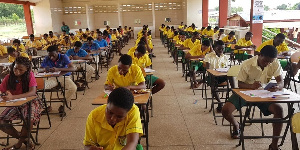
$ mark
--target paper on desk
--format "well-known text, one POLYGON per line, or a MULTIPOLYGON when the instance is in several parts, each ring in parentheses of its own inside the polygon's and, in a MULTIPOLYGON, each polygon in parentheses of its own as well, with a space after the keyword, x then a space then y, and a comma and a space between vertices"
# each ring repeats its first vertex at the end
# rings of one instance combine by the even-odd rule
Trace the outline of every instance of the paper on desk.
POLYGON ((144 68, 145 72, 148 73, 155 72, 155 70, 148 68, 144 68))
POLYGON ((13 63, 0 63, 0 66, 9 66, 13 63))
POLYGON ((251 97, 256 97, 265 98, 269 98, 274 96, 285 95, 285 93, 281 91, 273 92, 272 92, 265 90, 251 90, 247 91, 242 91, 240 92, 251 97))
POLYGON ((41 73, 37 73, 37 76, 41 76, 54 75, 58 75, 62 72, 60 71, 56 71, 58 72, 50 72, 46 73, 46 72, 41 73))
POLYGON ((216 71, 221 72, 227 73, 229 69, 230 68, 219 68, 217 69, 216 70, 216 71))
MULTIPOLYGON (((5 102, 12 102, 23 101, 27 99, 25 98, 18 98, 20 99, 15 99, 7 101, 5 102)), ((1 97, 0 99, 1 103, 3 100, 1 97)))

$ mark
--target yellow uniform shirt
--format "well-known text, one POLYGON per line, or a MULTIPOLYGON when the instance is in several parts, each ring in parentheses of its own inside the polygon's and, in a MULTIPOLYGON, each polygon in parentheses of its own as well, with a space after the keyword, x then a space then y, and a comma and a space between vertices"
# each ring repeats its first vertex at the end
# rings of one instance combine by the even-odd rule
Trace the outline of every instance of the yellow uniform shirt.
POLYGON ((26 46, 28 46, 30 48, 38 48, 42 47, 42 43, 38 40, 35 40, 33 41, 30 40, 26 42, 26 46))
POLYGON ((192 49, 195 45, 197 45, 201 43, 200 40, 196 39, 195 43, 194 41, 193 43, 190 37, 189 39, 186 39, 183 44, 184 46, 190 48, 188 49, 192 49))
MULTIPOLYGON (((22 49, 19 51, 23 52, 27 51, 25 50, 25 46, 22 44, 20 44, 19 49, 22 49)), ((16 46, 12 45, 13 48, 17 51, 18 51, 16 46)))
POLYGON ((252 84, 256 81, 260 81, 262 84, 266 84, 270 82, 270 81, 273 76, 276 77, 284 73, 283 72, 283 71, 278 59, 276 59, 266 67, 262 70, 261 67, 258 66, 257 61, 257 60, 259 56, 256 56, 244 61, 241 66, 240 68, 241 68, 237 77, 237 81, 241 81, 247 84, 252 84))
POLYGON ((176 44, 184 45, 184 41, 183 41, 179 39, 179 40, 176 41, 176 44))
POLYGON ((49 36, 47 40, 50 42, 57 41, 58 40, 57 36, 52 35, 54 36, 52 38, 49 36))
POLYGON ((2 55, 7 54, 7 48, 5 46, 1 45, 0 46, 0 56, 4 56, 2 55))
POLYGON ((69 43, 65 43, 67 42, 63 39, 63 40, 59 42, 59 45, 66 46, 71 46, 71 45, 70 41, 69 43))
POLYGON ((171 30, 168 30, 167 35, 168 38, 173 38, 174 34, 175 33, 171 30))
POLYGON ((145 68, 151 65, 152 64, 151 60, 148 55, 149 54, 144 54, 142 57, 138 58, 133 54, 136 52, 129 51, 131 52, 126 53, 132 57, 132 64, 134 64, 142 68, 145 68))
POLYGON ((48 44, 48 43, 45 39, 41 39, 41 44, 44 46, 48 44))
MULTIPOLYGON (((149 48, 152 49, 153 49, 153 45, 152 40, 149 39, 147 40, 149 48)), ((140 42, 140 39, 137 39, 136 42, 135 47, 137 47, 139 42, 140 42)), ((146 44, 145 46, 147 47, 146 44)))
POLYGON ((63 40, 65 37, 66 35, 67 37, 67 34, 63 35, 65 34, 61 34, 59 38, 59 40, 63 40))
POLYGON ((192 56, 200 56, 205 55, 210 52, 210 47, 208 48, 204 51, 202 51, 201 46, 202 48, 202 44, 198 44, 194 46, 189 52, 191 55, 192 56))
POLYGON ((85 131, 85 136, 83 142, 83 144, 87 146, 90 145, 94 145, 94 142, 98 144, 106 150, 121 150, 126 144, 126 135, 130 134, 131 133, 139 133, 141 137, 143 133, 143 131, 140 116, 139 108, 134 104, 130 110, 125 118, 125 119, 118 123, 113 127, 110 125, 108 123, 105 116, 105 113, 107 105, 106 104, 101 106, 100 106, 93 110, 89 115, 87 119, 85 131))
POLYGON ((184 25, 179 25, 178 29, 183 29, 184 27, 184 25))
POLYGON ((165 31, 166 27, 159 27, 159 30, 163 32, 165 31))
MULTIPOLYGON (((8 62, 13 63, 15 61, 16 57, 11 57, 9 54, 8 61, 8 62)), ((22 52, 20 52, 20 56, 22 57, 26 57, 29 58, 29 57, 26 53, 22 52)))
POLYGON ((112 34, 111 36, 111 40, 114 41, 114 40, 118 40, 116 34, 112 34))
POLYGON ((85 34, 88 35, 90 34, 90 31, 85 31, 85 34))
POLYGON ((80 38, 84 33, 82 32, 77 31, 76 34, 76 36, 80 38))
POLYGON ((177 35, 173 37, 173 41, 176 41, 176 43, 179 39, 179 35, 177 35))
MULTIPOLYGON (((233 42, 236 38, 234 35, 230 40, 228 39, 229 35, 228 35, 223 38, 222 39, 223 42, 225 43, 229 42, 233 42)), ((228 44, 227 47, 231 47, 231 44, 228 44)))
POLYGON ((148 34, 147 39, 152 40, 152 35, 149 35, 148 34))
POLYGON ((74 39, 70 38, 71 43, 75 43, 76 41, 80 41, 80 39, 76 36, 74 36, 74 39))
POLYGON ((132 52, 136 52, 135 51, 137 47, 138 46, 133 46, 135 47, 131 47, 128 51, 128 53, 132 52))
MULTIPOLYGON (((252 41, 251 40, 247 41, 246 40, 245 38, 240 38, 242 39, 239 39, 236 45, 239 46, 249 46, 253 45, 252 41)), ((234 50, 234 53, 238 53, 238 50, 234 50)), ((239 53, 244 53, 244 51, 239 51, 239 53)))
POLYGON ((214 33, 214 31, 212 29, 208 31, 207 29, 204 29, 202 33, 202 35, 205 35, 209 37, 213 37, 214 33))
POLYGON ((186 30, 189 32, 196 32, 198 30, 196 28, 192 29, 194 28, 190 27, 186 30))
MULTIPOLYGON (((279 55, 281 53, 289 50, 286 43, 284 42, 278 46, 276 46, 276 48, 278 52, 279 55)), ((259 46, 256 50, 256 51, 260 52, 263 47, 267 45, 273 45, 273 39, 266 41, 259 46)))
POLYGON ((215 52, 210 52, 212 53, 207 54, 204 59, 204 62, 206 62, 210 64, 209 67, 209 69, 213 69, 224 68, 228 67, 229 63, 228 60, 230 59, 225 55, 223 54, 219 57, 217 56, 215 52))
POLYGON ((163 31, 163 35, 167 35, 169 30, 171 29, 167 30, 167 29, 163 31))
POLYGON ((118 67, 117 65, 116 65, 112 67, 108 70, 107 76, 105 84, 108 85, 114 84, 116 88, 120 87, 124 87, 132 85, 137 85, 140 83, 145 81, 145 79, 142 72, 140 67, 132 64, 127 73, 125 76, 119 74, 118 67))

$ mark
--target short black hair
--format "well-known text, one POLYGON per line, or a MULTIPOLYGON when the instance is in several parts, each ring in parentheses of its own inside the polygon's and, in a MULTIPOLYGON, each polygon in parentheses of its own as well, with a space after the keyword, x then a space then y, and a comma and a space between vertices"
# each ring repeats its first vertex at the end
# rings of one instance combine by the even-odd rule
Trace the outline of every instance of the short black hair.
POLYGON ((253 35, 253 33, 251 32, 247 32, 246 35, 253 35))
POLYGON ((218 26, 215 26, 214 30, 215 29, 219 30, 219 27, 218 26))
POLYGON ((117 107, 122 108, 128 111, 131 110, 132 107, 134 102, 134 97, 131 91, 125 88, 121 87, 113 90, 109 95, 107 103, 110 104, 112 104, 117 107))
POLYGON ((91 37, 88 37, 87 40, 88 41, 92 41, 95 40, 91 37))
POLYGON ((209 46, 210 46, 210 41, 208 40, 203 40, 202 45, 209 46))
POLYGON ((277 37, 281 39, 285 39, 285 35, 281 33, 279 33, 274 37, 276 38, 277 37))
POLYGON ((200 34, 196 31, 197 32, 193 32, 193 36, 196 36, 200 34))
POLYGON ((48 36, 47 32, 46 34, 45 32, 44 36, 48 36))
POLYGON ((138 45, 145 45, 145 42, 141 40, 138 42, 138 45))
POLYGON ((52 33, 53 35, 53 31, 49 31, 49 35, 50 34, 52 33))
POLYGON ((13 40, 13 45, 15 43, 20 44, 20 40, 16 39, 13 40))
POLYGON ((7 53, 10 54, 16 51, 13 47, 7 47, 7 53))
POLYGON ((62 30, 62 32, 67 32, 64 30, 62 30))
POLYGON ((219 32, 224 32, 224 29, 220 29, 219 32))
POLYGON ((221 45, 225 45, 223 41, 221 40, 219 40, 215 42, 215 46, 219 45, 223 46, 221 45))
POLYGON ((138 45, 137 50, 139 52, 144 55, 146 53, 146 49, 145 45, 138 45))
POLYGON ((260 54, 262 56, 273 58, 277 58, 277 50, 275 46, 271 45, 267 45, 265 46, 261 49, 260 54))
POLYGON ((57 52, 58 51, 58 47, 56 45, 52 45, 47 48, 47 52, 53 52, 53 51, 57 52))
POLYGON ((175 30, 174 35, 178 35, 178 31, 176 31, 175 30))
POLYGON ((232 31, 228 34, 231 35, 235 35, 235 33, 236 32, 232 31))
POLYGON ((74 36, 74 33, 71 33, 68 35, 73 36, 74 36))
POLYGON ((32 34, 30 34, 30 38, 34 38, 34 35, 32 34))
POLYGON ((211 28, 211 26, 207 26, 207 30, 210 30, 211 28))
POLYGON ((82 45, 83 44, 79 41, 76 41, 74 45, 76 47, 81 47, 82 45))
POLYGON ((89 30, 89 28, 86 28, 86 30, 89 30))
POLYGON ((131 66, 132 62, 132 60, 131 56, 127 54, 123 54, 119 59, 118 63, 119 62, 120 62, 124 65, 128 65, 131 66))

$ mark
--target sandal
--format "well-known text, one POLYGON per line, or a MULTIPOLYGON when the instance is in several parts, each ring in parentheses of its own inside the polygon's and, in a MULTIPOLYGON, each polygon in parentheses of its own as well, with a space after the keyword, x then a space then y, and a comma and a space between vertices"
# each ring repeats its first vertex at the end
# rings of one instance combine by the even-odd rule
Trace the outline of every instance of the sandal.
MULTIPOLYGON (((29 144, 29 150, 34 150, 35 148, 35 143, 34 145, 31 141, 29 144)), ((27 141, 26 141, 22 143, 26 144, 25 145, 27 148, 27 141)))
POLYGON ((282 150, 280 148, 276 149, 273 149, 271 145, 270 144, 268 150, 282 150))
POLYGON ((231 133, 231 137, 234 139, 239 139, 240 137, 240 129, 236 130, 231 133))

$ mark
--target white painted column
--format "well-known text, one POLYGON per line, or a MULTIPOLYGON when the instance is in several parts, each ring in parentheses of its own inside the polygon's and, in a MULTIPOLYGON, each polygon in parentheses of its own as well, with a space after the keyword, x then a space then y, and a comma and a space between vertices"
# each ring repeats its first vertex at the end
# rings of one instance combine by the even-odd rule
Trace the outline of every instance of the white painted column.
POLYGON ((197 26, 195 27, 201 28, 202 26, 202 0, 187 0, 186 7, 187 5, 187 26, 189 26, 193 23, 197 26))
POLYGON ((152 20, 153 24, 152 37, 153 38, 155 38, 156 27, 155 16, 155 9, 154 2, 152 2, 152 14, 153 22, 152 20))
POLYGON ((123 28, 123 21, 122 12, 121 5, 122 4, 118 3, 118 18, 119 26, 122 26, 123 28))

